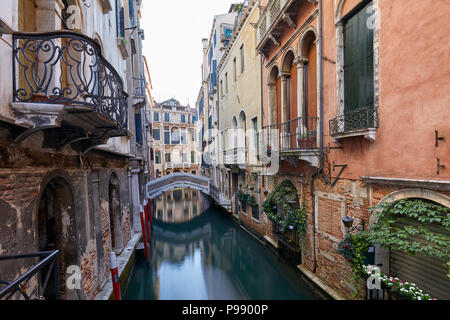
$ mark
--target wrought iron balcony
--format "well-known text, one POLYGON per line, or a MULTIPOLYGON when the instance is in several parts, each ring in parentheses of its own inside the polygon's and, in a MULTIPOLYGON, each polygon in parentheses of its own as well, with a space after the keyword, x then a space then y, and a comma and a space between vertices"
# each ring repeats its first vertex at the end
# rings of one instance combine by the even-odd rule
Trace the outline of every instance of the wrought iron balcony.
POLYGON ((13 33, 13 97, 14 103, 25 103, 55 105, 54 109, 58 111, 56 105, 61 106, 62 110, 58 116, 63 116, 62 120, 87 131, 102 130, 102 136, 122 136, 127 134, 127 102, 128 96, 124 91, 123 81, 118 73, 114 68, 102 55, 101 49, 98 43, 92 39, 82 34, 70 31, 59 31, 44 33, 13 33))
POLYGON ((330 135, 334 138, 342 138, 348 136, 365 135, 369 136, 371 132, 375 132, 379 125, 378 109, 373 107, 365 107, 355 111, 345 113, 329 121, 329 125, 330 135))
POLYGON ((317 133, 319 118, 317 117, 301 117, 279 124, 270 125, 263 128, 265 129, 264 140, 267 146, 280 145, 280 151, 283 152, 299 151, 311 149, 316 149, 318 145, 317 141, 318 137, 317 133), (279 139, 278 141, 274 141, 274 139, 279 139))

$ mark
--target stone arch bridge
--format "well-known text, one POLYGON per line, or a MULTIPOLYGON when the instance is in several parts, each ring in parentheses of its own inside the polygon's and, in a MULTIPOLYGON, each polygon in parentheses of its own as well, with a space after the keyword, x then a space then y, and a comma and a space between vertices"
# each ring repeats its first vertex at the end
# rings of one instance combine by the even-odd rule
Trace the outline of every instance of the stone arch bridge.
POLYGON ((227 199, 221 194, 216 186, 212 185, 209 178, 197 175, 186 173, 173 173, 151 181, 146 186, 146 197, 150 199, 156 198, 164 192, 177 188, 188 188, 198 190, 212 198, 218 204, 226 209, 231 209, 231 201, 227 199))

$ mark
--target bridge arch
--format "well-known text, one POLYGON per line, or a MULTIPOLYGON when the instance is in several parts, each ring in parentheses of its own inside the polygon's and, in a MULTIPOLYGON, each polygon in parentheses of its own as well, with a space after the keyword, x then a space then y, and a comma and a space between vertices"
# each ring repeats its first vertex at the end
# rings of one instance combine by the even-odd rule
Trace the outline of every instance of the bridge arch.
POLYGON ((151 181, 146 185, 146 194, 147 198, 153 199, 157 197, 164 192, 177 188, 188 188, 198 190, 202 192, 207 195, 210 195, 210 179, 205 177, 188 173, 183 173, 173 173, 151 181))

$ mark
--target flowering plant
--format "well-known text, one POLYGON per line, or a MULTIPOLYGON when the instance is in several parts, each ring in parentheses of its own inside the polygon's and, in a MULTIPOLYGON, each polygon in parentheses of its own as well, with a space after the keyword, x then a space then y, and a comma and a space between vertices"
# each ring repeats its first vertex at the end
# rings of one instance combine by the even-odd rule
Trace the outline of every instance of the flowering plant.
POLYGON ((398 278, 391 277, 381 273, 377 275, 375 270, 373 270, 367 265, 363 265, 362 268, 363 272, 369 276, 374 275, 378 277, 381 283, 382 283, 392 292, 398 293, 407 297, 412 300, 437 300, 433 298, 428 294, 426 294, 413 283, 410 283, 406 281, 403 281, 398 278))

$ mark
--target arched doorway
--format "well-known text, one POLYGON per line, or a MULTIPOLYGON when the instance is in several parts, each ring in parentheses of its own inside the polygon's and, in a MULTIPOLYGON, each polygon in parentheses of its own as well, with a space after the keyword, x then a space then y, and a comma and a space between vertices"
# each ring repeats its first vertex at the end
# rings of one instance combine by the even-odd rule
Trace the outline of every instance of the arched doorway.
MULTIPOLYGON (((397 248, 389 246, 384 247, 376 246, 375 251, 375 264, 380 265, 381 271, 393 277, 397 277, 403 281, 407 281, 415 284, 426 293, 437 299, 450 299, 450 279, 447 275, 448 271, 448 267, 446 267, 447 259, 442 259, 435 255, 425 254, 420 251, 413 254, 409 254, 397 248)), ((422 228, 432 233, 434 238, 438 235, 449 238, 450 234, 449 230, 440 223, 439 216, 445 217, 450 210, 450 198, 440 193, 424 189, 402 189, 394 192, 383 198, 377 205, 395 204, 401 206, 402 210, 402 215, 389 216, 389 219, 394 219, 390 226, 395 233, 411 228, 418 230, 422 228), (413 218, 403 213, 404 208, 408 210, 414 210, 419 213, 417 218, 413 218), (434 223, 427 219, 430 209, 433 213, 434 223)), ((430 238, 420 231, 412 234, 404 238, 402 236, 402 241, 412 243, 419 248, 435 245, 430 238)), ((376 228, 378 223, 377 216, 373 214, 370 220, 370 228, 376 228)))
POLYGON ((109 210, 111 245, 111 250, 117 253, 120 253, 123 247, 123 243, 121 223, 121 216, 120 193, 120 185, 119 180, 116 174, 112 172, 109 182, 109 189, 108 187, 109 195, 109 210))
MULTIPOLYGON (((77 246, 75 220, 75 213, 73 195, 71 188, 64 178, 57 177, 47 183, 42 193, 39 204, 38 213, 38 251, 60 250, 58 258, 59 266, 59 285, 61 298, 66 299, 77 299, 78 296, 75 290, 68 290, 65 283, 66 279, 65 273, 68 266, 73 265, 78 265, 77 260, 77 246)), ((42 292, 42 286, 45 280, 44 278, 40 279, 39 287, 40 293, 45 299, 52 300, 56 298, 55 284, 52 277, 50 277, 46 290, 42 292)), ((40 275, 44 277, 47 270, 43 270, 40 275)))

